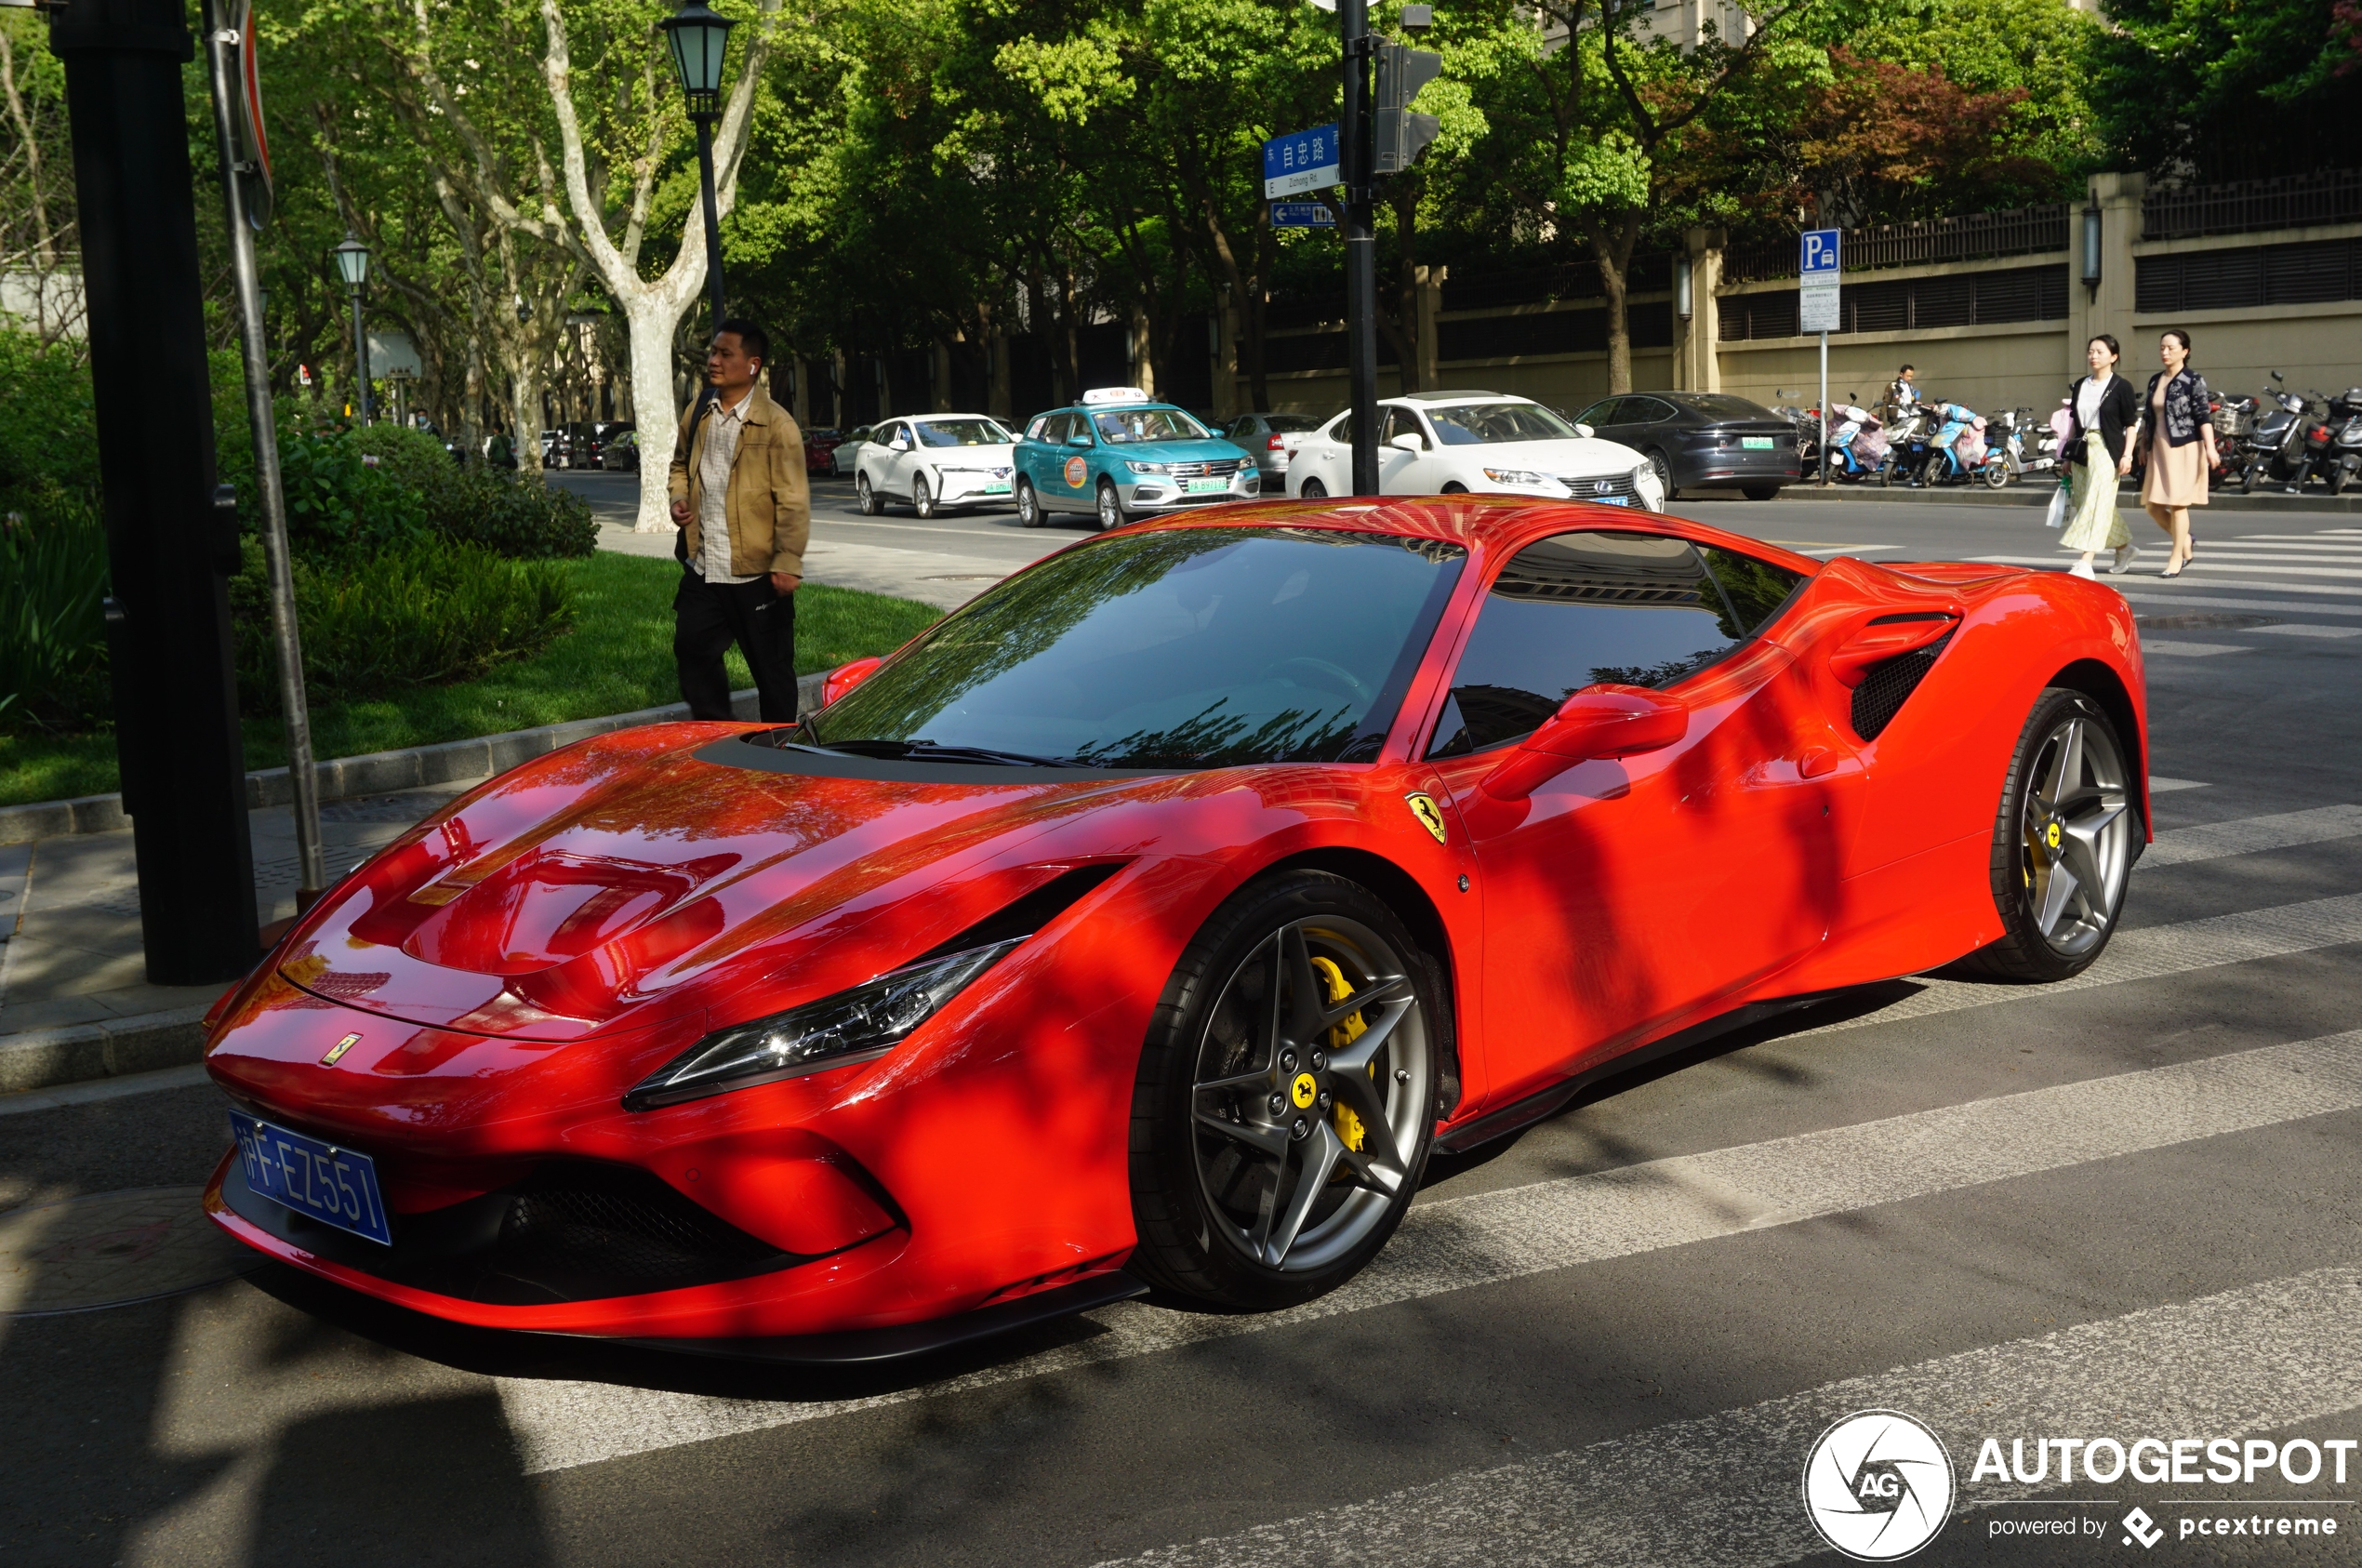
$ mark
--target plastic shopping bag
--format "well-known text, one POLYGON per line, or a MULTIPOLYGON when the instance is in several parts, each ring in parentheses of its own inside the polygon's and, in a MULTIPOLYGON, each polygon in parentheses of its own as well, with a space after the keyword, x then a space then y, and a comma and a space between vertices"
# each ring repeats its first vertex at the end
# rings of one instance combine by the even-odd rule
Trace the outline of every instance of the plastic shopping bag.
POLYGON ((2053 530, 2062 528, 2068 513, 2070 485, 2063 482, 2059 485, 2047 509, 2045 526, 2053 530))

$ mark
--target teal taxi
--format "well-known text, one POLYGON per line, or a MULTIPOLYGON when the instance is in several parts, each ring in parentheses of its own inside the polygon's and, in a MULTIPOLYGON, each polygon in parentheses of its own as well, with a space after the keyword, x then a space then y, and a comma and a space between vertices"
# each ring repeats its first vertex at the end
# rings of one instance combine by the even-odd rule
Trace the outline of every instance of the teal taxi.
POLYGON ((1256 497, 1262 485, 1256 465, 1236 444, 1218 436, 1182 408, 1155 402, 1136 388, 1088 390, 1078 404, 1035 416, 1014 449, 1014 497, 1022 525, 1040 527, 1055 512, 1093 514, 1100 531, 1112 530, 1132 518, 1256 497))

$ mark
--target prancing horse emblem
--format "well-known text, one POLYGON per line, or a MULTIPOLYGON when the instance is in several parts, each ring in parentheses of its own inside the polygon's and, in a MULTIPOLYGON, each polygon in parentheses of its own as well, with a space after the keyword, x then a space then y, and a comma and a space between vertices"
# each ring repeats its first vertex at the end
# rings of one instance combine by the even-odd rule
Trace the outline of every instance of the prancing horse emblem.
POLYGON ((1440 808, 1431 797, 1422 792, 1411 792, 1404 797, 1414 817, 1440 844, 1447 843, 1445 821, 1440 808))

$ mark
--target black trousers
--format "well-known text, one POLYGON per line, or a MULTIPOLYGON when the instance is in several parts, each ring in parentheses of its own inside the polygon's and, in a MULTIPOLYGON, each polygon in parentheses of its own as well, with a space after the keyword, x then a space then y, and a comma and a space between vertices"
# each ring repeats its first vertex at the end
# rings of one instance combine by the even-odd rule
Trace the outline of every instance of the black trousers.
POLYGON ((735 640, 755 680, 763 721, 792 724, 799 715, 794 661, 794 596, 777 594, 767 576, 741 584, 712 584, 685 569, 675 597, 676 625, 673 644, 681 689, 695 719, 727 720, 734 718, 723 655, 735 640))

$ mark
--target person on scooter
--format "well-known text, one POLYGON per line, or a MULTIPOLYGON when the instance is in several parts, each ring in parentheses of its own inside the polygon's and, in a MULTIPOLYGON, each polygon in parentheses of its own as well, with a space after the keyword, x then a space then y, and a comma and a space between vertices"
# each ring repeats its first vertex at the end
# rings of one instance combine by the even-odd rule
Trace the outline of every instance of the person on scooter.
POLYGON ((2171 541, 2164 577, 2178 577, 2193 555, 2189 508, 2209 504, 2208 473, 2217 463, 2209 393, 2204 379, 2188 366, 2192 340, 2183 329, 2167 329, 2160 338, 2161 370, 2151 377, 2145 405, 2148 411, 2135 444, 2147 463, 2141 493, 2146 512, 2171 541))
POLYGON ((1896 379, 1888 387, 1881 417, 1884 422, 1891 425, 1902 415, 1919 402, 1919 392, 1916 386, 1916 367, 1906 363, 1901 368, 1896 379))
POLYGON ((2130 384, 2114 371, 2121 351, 2112 334, 2092 337, 2086 347, 2090 374, 2070 388, 2072 418, 2060 459, 2074 466, 2070 516, 2059 538, 2063 548, 2082 552, 2071 574, 2092 579, 2094 556, 2102 547, 2116 551, 2112 573, 2125 572, 2139 553, 2116 502, 2119 478, 2130 472, 2135 452, 2131 437, 2140 424, 2140 403, 2130 384))

